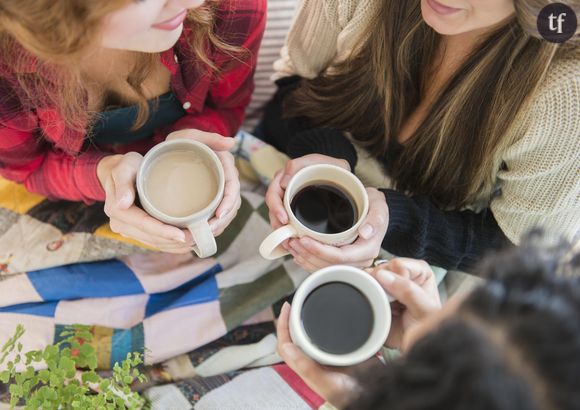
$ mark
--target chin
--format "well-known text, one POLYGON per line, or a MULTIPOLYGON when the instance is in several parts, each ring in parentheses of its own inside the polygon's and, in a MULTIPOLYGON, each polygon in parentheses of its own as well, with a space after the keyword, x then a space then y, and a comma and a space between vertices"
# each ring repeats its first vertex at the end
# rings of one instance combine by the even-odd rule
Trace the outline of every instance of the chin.
POLYGON ((177 42, 183 31, 183 25, 181 25, 173 31, 167 31, 152 29, 141 35, 133 38, 119 41, 116 41, 115 44, 105 44, 104 47, 109 48, 149 53, 156 53, 165 51, 172 48, 177 42))
POLYGON ((154 30, 156 29, 151 30, 151 34, 150 38, 142 43, 143 48, 135 51, 148 52, 152 53, 165 51, 173 47, 177 42, 182 33, 183 29, 183 25, 180 25, 176 30, 170 31, 154 30))
POLYGON ((437 14, 422 0, 421 7, 422 17, 426 24, 439 34, 444 35, 456 35, 468 31, 464 28, 465 24, 459 21, 457 21, 465 17, 460 15, 444 17, 437 14))

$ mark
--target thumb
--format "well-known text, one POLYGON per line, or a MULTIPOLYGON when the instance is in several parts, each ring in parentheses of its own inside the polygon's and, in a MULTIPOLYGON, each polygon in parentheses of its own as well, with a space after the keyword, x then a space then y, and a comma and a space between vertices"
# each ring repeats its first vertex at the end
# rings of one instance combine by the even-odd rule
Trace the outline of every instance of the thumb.
POLYGON ((127 209, 134 203, 135 197, 135 183, 138 171, 142 158, 140 155, 136 156, 131 155, 124 158, 119 165, 112 170, 112 179, 114 183, 115 195, 117 206, 122 209, 127 209))
POLYGON ((389 271, 380 269, 375 273, 375 277, 383 289, 408 309, 412 316, 419 318, 424 316, 433 310, 431 298, 429 294, 422 288, 410 279, 402 276, 397 275, 389 271))
POLYGON ((368 214, 358 231, 359 235, 364 239, 367 240, 373 237, 377 232, 385 232, 388 224, 389 216, 389 211, 384 194, 375 189, 367 188, 367 191, 369 199, 369 209, 368 214))

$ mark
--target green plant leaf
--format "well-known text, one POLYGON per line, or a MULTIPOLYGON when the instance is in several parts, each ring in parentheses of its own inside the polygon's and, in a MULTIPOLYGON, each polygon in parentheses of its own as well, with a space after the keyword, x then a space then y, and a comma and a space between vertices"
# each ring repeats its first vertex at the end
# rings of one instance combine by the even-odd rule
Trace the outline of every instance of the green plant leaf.
POLYGON ((47 370, 44 369, 39 371, 38 376, 40 381, 46 384, 49 382, 50 378, 50 372, 47 370))
POLYGON ((59 367, 63 372, 65 377, 70 378, 74 377, 76 373, 76 371, 75 362, 71 359, 68 357, 64 356, 60 358, 59 363, 59 367))
POLYGON ((22 395, 22 388, 20 385, 16 384, 11 384, 9 388, 9 392, 11 396, 21 397, 22 395))
POLYGON ((93 371, 89 371, 91 372, 84 372, 82 375, 82 379, 84 383, 98 383, 101 379, 97 373, 93 371))

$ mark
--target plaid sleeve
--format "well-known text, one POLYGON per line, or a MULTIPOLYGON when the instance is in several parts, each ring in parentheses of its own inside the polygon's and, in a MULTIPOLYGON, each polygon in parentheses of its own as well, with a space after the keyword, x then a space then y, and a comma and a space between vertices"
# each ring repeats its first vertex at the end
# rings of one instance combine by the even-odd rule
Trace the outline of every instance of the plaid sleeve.
POLYGON ((38 137, 34 131, 15 127, 11 127, 0 121, 0 175, 7 179, 23 184, 27 190, 49 197, 90 203, 96 200, 104 200, 104 192, 97 178, 96 171, 98 161, 106 154, 98 152, 88 152, 75 157, 60 151, 53 151, 49 144, 38 137))
POLYGON ((227 1, 217 17, 216 34, 228 44, 240 47, 248 51, 241 55, 241 58, 233 57, 229 54, 216 52, 213 60, 222 71, 218 79, 213 81, 209 90, 204 108, 201 112, 187 115, 176 122, 172 128, 176 130, 190 128, 213 132, 226 136, 233 136, 239 129, 243 121, 245 109, 249 104, 254 87, 253 77, 256 67, 258 51, 260 46, 266 23, 266 0, 236 0, 235 2, 227 1))

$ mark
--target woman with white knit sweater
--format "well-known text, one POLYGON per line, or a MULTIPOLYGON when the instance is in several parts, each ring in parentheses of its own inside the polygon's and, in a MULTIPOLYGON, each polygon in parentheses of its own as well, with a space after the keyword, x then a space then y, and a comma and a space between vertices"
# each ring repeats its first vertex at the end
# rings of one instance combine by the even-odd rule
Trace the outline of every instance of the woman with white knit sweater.
MULTIPOLYGON (((537 17, 546 0, 302 0, 281 59, 276 63, 279 91, 267 108, 262 126, 263 138, 294 158, 272 183, 266 198, 274 228, 288 221, 281 201, 286 183, 295 172, 312 163, 334 163, 363 175, 369 168, 369 159, 380 165, 384 179, 367 184, 380 189, 368 188, 372 207, 355 243, 339 248, 324 245, 309 238, 293 239, 285 244, 298 264, 311 271, 337 263, 368 266, 383 248, 396 255, 414 257, 450 269, 468 270, 488 251, 509 243, 518 244, 521 234, 537 226, 576 242, 580 236, 580 51, 577 34, 562 44, 546 42, 537 31, 537 17)), ((579 13, 580 7, 577 0, 568 4, 579 13)))

